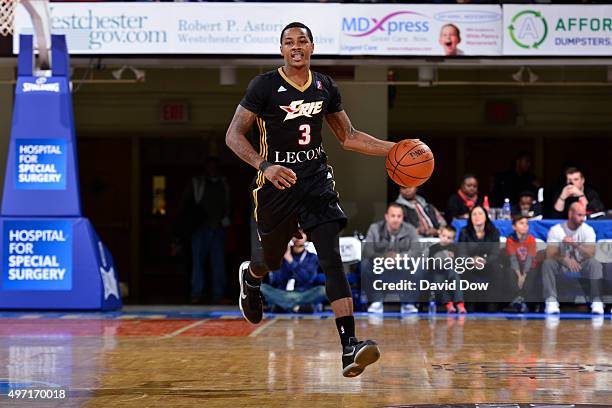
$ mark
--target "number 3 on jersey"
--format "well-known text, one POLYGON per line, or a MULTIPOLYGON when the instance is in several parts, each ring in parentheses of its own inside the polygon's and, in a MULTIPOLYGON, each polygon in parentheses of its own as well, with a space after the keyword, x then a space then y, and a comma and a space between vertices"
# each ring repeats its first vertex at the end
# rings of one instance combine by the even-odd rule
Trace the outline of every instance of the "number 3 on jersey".
POLYGON ((299 127, 299 130, 302 132, 300 137, 298 140, 299 145, 308 145, 311 141, 311 133, 310 135, 311 130, 310 125, 306 124, 304 124, 299 127))

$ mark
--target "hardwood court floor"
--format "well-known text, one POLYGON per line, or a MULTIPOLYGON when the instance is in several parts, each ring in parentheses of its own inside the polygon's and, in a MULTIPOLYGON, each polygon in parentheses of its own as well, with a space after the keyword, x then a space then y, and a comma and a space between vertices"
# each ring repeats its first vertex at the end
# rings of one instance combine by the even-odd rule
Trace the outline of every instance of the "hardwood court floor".
POLYGON ((0 395, 0 406, 94 407, 372 407, 407 404, 513 402, 612 404, 612 322, 609 316, 604 320, 579 319, 554 321, 492 317, 447 318, 442 314, 431 320, 424 317, 361 318, 357 320, 358 334, 379 340, 382 359, 354 380, 341 377, 340 353, 333 319, 269 319, 256 328, 233 315, 211 319, 162 318, 157 316, 122 316, 111 318, 63 316, 59 318, 0 317, 0 395), (36 388, 57 385, 68 390, 68 398, 63 400, 10 400, 6 395, 9 383, 36 388))

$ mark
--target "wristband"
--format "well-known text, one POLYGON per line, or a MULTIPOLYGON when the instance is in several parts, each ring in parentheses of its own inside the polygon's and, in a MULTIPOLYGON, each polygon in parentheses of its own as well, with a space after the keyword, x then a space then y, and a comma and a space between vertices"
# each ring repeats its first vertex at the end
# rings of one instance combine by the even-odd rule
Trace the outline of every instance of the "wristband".
POLYGON ((258 168, 261 172, 265 172, 265 170, 269 167, 273 164, 265 160, 261 162, 258 168))

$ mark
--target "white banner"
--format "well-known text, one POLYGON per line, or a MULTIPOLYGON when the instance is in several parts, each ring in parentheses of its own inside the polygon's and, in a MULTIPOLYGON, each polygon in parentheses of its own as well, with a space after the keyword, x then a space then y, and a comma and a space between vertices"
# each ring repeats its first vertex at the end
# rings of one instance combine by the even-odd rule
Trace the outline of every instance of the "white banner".
POLYGON ((503 55, 558 56, 612 56, 612 5, 603 6, 593 5, 504 5, 504 40, 503 55))
POLYGON ((502 47, 501 20, 501 8, 496 5, 422 5, 406 4, 388 5, 347 5, 340 7, 341 21, 340 53, 346 55, 435 55, 446 56, 469 55, 500 55, 502 47))
MULTIPOLYGON (((338 19, 338 4, 266 3, 117 3, 50 3, 51 29, 52 34, 66 34, 68 47, 71 54, 218 54, 279 55, 281 29, 290 22, 299 21, 309 26, 314 34, 317 54, 338 54, 339 29, 335 23, 338 19)), ((30 18, 23 6, 18 6, 15 22, 16 33, 31 34, 33 30, 30 18)), ((14 52, 18 53, 18 36, 14 35, 14 52)))
MULTIPOLYGON (((507 5, 502 9, 499 5, 383 4, 354 5, 350 4, 266 3, 125 3, 101 2, 97 3, 49 3, 51 33, 67 35, 68 47, 72 54, 174 54, 279 55, 280 31, 288 22, 301 21, 311 28, 315 37, 315 53, 321 55, 379 55, 383 56, 428 55, 451 56, 457 55, 476 56, 521 55, 547 56, 588 55, 612 55, 612 6, 584 5, 507 5)), ((16 33, 33 33, 31 20, 23 6, 18 6, 15 24, 16 33)), ((14 36, 14 52, 18 53, 18 36, 14 36)))

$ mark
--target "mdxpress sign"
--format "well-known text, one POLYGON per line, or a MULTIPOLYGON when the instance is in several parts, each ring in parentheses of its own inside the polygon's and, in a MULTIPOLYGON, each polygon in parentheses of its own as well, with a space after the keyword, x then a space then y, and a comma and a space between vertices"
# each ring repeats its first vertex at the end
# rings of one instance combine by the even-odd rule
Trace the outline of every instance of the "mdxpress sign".
POLYGON ((504 55, 522 55, 547 56, 580 55, 585 56, 612 55, 612 6, 559 6, 547 5, 539 6, 504 5, 504 55))
POLYGON ((341 26, 340 53, 346 55, 431 55, 450 56, 473 55, 500 55, 502 46, 501 17, 501 7, 493 5, 475 5, 471 6, 451 5, 406 5, 375 5, 347 6, 341 7, 341 26))
POLYGON ((4 221, 3 226, 3 240, 4 244, 2 262, 2 290, 39 290, 43 291, 72 289, 72 222, 64 220, 50 221, 4 221))
MULTIPOLYGON (((50 3, 50 27, 52 34, 66 34, 68 48, 71 54, 214 54, 279 55, 281 29, 290 21, 302 21, 312 29, 318 54, 336 54, 338 50, 338 32, 336 24, 338 5, 295 4, 287 3, 234 4, 212 3, 71 3, 50 3)), ((29 16, 23 6, 18 6, 15 22, 16 32, 22 34, 31 34, 33 30, 29 16)), ((14 39, 14 53, 18 52, 18 35, 14 39)))

